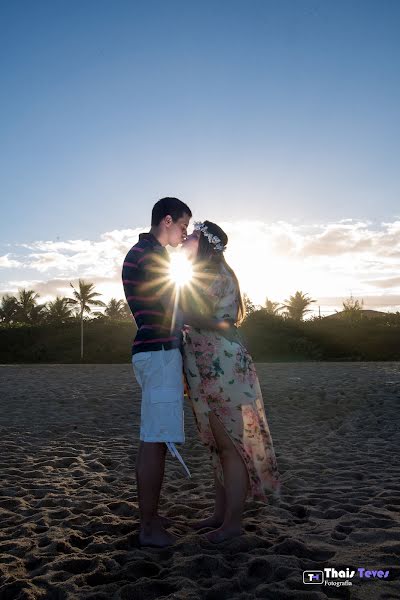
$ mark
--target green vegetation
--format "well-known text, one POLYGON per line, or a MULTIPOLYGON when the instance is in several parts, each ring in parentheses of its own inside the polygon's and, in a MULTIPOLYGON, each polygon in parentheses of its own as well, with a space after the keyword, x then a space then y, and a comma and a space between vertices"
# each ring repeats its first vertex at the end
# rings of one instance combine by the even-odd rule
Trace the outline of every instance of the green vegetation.
POLYGON ((388 313, 372 318, 360 316, 356 319, 340 313, 334 317, 316 318, 306 321, 301 321, 269 314, 263 309, 250 313, 240 330, 255 361, 322 360, 369 360, 373 361, 386 360, 400 360, 400 312, 388 313))
POLYGON ((130 362, 130 349, 136 333, 136 329, 132 320, 128 322, 114 321, 108 321, 93 319, 85 321, 85 351, 84 358, 82 362, 80 345, 81 335, 81 326, 79 320, 57 325, 46 324, 29 326, 25 325, 6 325, 0 326, 0 363, 81 363, 119 363, 130 362))
POLYGON ((101 295, 96 292, 92 283, 80 280, 76 289, 71 283, 73 298, 58 297, 53 301, 46 304, 39 304, 39 295, 32 290, 21 289, 17 296, 4 295, 0 303, 0 363, 16 363, 21 362, 100 363, 125 362, 129 359, 130 347, 135 336, 136 330, 129 308, 125 301, 112 298, 107 305, 97 298, 101 295), (92 307, 103 307, 105 312, 92 312, 92 307), (85 338, 85 354, 83 352, 85 338))
POLYGON ((307 294, 304 294, 300 291, 296 291, 296 293, 287 300, 285 302, 282 306, 282 309, 286 309, 284 315, 296 321, 302 321, 306 313, 311 311, 309 307, 312 303, 316 301, 309 298, 307 294))
POLYGON ((107 306, 101 301, 96 298, 101 295, 94 291, 94 285, 79 279, 78 285, 78 289, 75 288, 71 282, 70 284, 73 290, 73 298, 66 301, 71 305, 75 307, 80 321, 81 335, 81 348, 80 357, 82 361, 84 354, 83 347, 83 331, 84 315, 85 313, 90 314, 92 311, 92 306, 101 307, 107 306))
MULTIPOLYGON (((99 300, 92 284, 80 281, 73 299, 57 297, 54 301, 46 304, 39 304, 39 297, 33 290, 21 290, 17 296, 4 296, 0 304, 0 363, 126 363, 130 361, 130 350, 136 331, 129 309, 125 301, 113 299, 106 305, 99 300), (91 306, 104 306, 104 312, 91 312, 91 306), (85 352, 81 357, 83 324, 84 328, 85 352)), ((247 316, 240 329, 244 341, 256 361, 338 360, 400 360, 400 313, 381 313, 374 311, 363 310, 363 303, 351 298, 343 301, 343 311, 324 318, 314 318, 304 322, 303 317, 312 301, 306 294, 297 291, 283 306, 267 299, 265 307, 257 307, 246 297, 247 316)))

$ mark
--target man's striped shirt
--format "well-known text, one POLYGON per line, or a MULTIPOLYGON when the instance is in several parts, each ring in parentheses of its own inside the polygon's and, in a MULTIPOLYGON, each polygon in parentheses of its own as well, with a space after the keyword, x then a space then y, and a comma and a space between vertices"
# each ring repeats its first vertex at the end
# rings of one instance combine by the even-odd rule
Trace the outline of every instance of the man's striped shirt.
POLYGON ((179 324, 172 329, 173 301, 174 288, 169 279, 169 256, 167 251, 151 233, 144 233, 139 235, 139 241, 129 251, 124 260, 122 272, 122 279, 126 298, 137 325, 138 330, 132 348, 132 354, 143 351, 150 351, 177 348, 181 347, 182 334, 179 324), (163 308, 167 301, 170 311, 163 308), (162 303, 160 299, 162 293, 164 299, 162 303))

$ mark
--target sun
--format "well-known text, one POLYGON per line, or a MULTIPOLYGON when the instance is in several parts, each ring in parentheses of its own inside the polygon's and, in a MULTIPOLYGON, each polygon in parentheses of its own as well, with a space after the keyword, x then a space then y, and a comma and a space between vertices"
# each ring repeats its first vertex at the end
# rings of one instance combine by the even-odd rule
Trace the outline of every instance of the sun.
POLYGON ((169 273, 170 279, 174 282, 177 287, 182 287, 189 283, 193 276, 193 270, 191 262, 188 260, 184 254, 176 252, 176 253, 171 254, 170 261, 170 266, 169 273))

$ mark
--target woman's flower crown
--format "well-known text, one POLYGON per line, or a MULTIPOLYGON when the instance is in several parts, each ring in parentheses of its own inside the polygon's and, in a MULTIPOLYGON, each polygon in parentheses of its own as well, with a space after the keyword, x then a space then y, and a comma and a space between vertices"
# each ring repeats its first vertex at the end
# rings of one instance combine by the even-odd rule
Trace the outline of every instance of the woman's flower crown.
POLYGON ((194 230, 202 232, 204 236, 208 239, 209 244, 213 246, 215 250, 219 252, 224 252, 225 248, 220 238, 213 234, 208 231, 208 227, 202 222, 194 222, 194 230))

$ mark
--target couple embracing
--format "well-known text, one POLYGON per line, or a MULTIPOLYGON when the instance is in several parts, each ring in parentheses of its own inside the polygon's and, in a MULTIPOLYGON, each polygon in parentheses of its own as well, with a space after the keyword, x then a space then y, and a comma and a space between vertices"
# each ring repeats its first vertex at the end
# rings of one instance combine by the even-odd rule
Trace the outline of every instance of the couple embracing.
POLYGON ((167 449, 187 468, 175 445, 184 442, 183 404, 185 379, 200 438, 209 452, 214 471, 215 493, 214 512, 210 517, 193 525, 197 529, 210 528, 207 538, 215 544, 242 534, 241 524, 245 501, 248 495, 266 501, 268 496, 279 496, 280 483, 276 460, 259 383, 253 362, 236 329, 245 315, 237 277, 223 256, 229 238, 218 225, 208 221, 195 224, 193 233, 188 236, 187 232, 192 214, 188 206, 176 198, 163 198, 153 206, 150 232, 140 234, 138 243, 131 248, 124 261, 122 276, 125 294, 138 328, 132 351, 133 368, 142 392, 140 438, 136 469, 140 518, 140 544, 160 547, 171 545, 175 539, 166 530, 168 519, 157 514, 167 449), (169 276, 169 255, 165 246, 177 247, 181 245, 198 275, 199 284, 194 293, 182 293, 179 304, 169 276))

